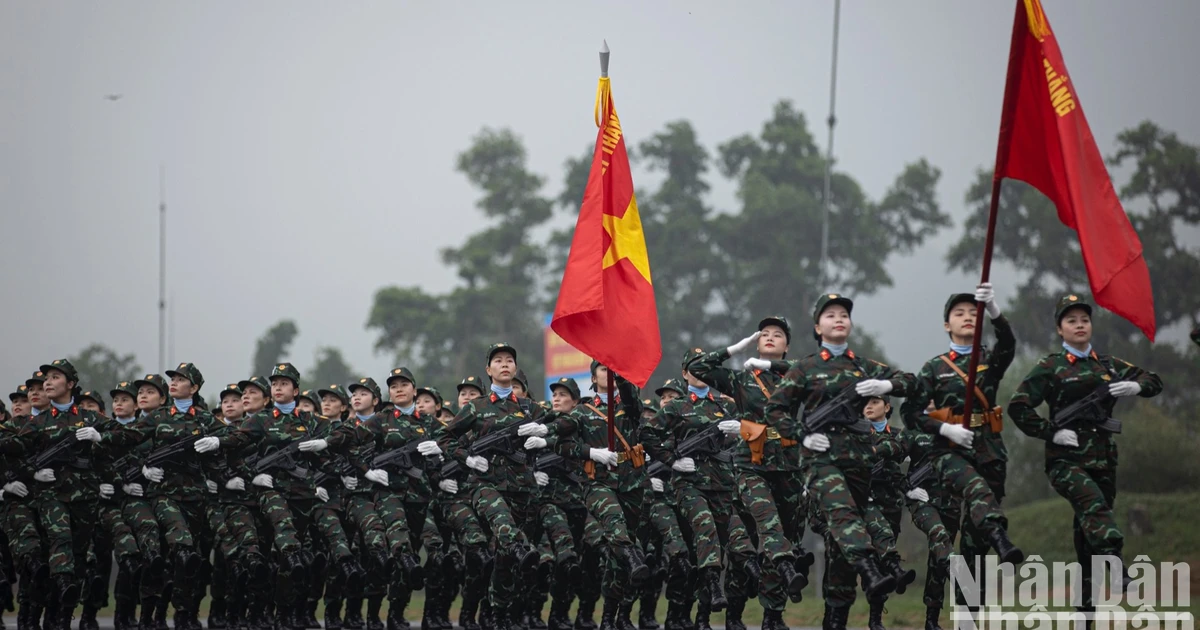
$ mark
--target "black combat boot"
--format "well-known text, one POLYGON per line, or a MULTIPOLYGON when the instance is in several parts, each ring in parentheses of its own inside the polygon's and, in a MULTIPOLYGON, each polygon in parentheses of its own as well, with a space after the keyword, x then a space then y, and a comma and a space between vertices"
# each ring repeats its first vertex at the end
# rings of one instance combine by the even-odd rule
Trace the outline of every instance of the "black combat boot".
POLYGON ((779 610, 764 609, 761 627, 761 630, 790 630, 783 620, 782 615, 783 611, 779 610))
POLYGON ((636 588, 640 588, 650 576, 651 570, 645 563, 638 551, 634 545, 622 547, 621 551, 631 583, 636 588))
POLYGON ((140 616, 138 624, 137 630, 154 630, 154 615, 157 608, 157 598, 143 598, 141 604, 140 616))
POLYGON ((939 623, 941 608, 940 606, 938 607, 927 607, 926 612, 926 616, 924 630, 942 630, 939 623))
POLYGON ((514 630, 514 625, 512 621, 509 607, 501 606, 492 606, 491 618, 494 630, 514 630))
POLYGON ((661 627, 656 618, 656 611, 658 599, 658 592, 648 594, 644 594, 639 601, 639 620, 637 626, 639 630, 660 630, 661 627))
POLYGON ((344 627, 341 616, 343 603, 341 599, 327 599, 325 600, 324 613, 324 630, 340 630, 344 627))
POLYGON ((389 600, 389 609, 386 618, 386 626, 387 630, 407 630, 410 624, 404 617, 404 610, 405 606, 398 601, 394 600, 389 600))
POLYGON ((594 619, 594 616, 597 600, 591 599, 584 600, 581 596, 577 609, 577 613, 574 625, 574 630, 597 630, 597 626, 594 619))
POLYGON ((368 598, 367 605, 367 612, 365 618, 365 626, 366 630, 385 630, 384 624, 380 618, 380 613, 382 606, 383 596, 374 595, 368 598))
POLYGON ((547 630, 573 630, 573 626, 569 614, 571 600, 569 596, 557 596, 553 598, 548 619, 547 630))
POLYGON ((729 599, 725 614, 725 630, 746 630, 746 626, 742 619, 743 612, 746 604, 746 599, 739 597, 734 597, 729 599))
POLYGON ((1011 542, 1005 529, 1000 527, 993 527, 988 533, 988 537, 1001 562, 1008 563, 1018 564, 1024 561, 1025 557, 1024 553, 1011 542))
POLYGON ((527 617, 525 625, 530 630, 547 630, 548 626, 542 618, 543 611, 548 598, 544 592, 540 592, 532 597, 531 601, 527 607, 527 617))
POLYGON ((319 603, 318 599, 311 599, 307 601, 307 607, 303 619, 303 626, 308 630, 319 630, 323 627, 316 617, 316 613, 319 603))
POLYGON ((164 596, 157 601, 154 612, 154 630, 170 630, 167 621, 167 613, 170 602, 168 597, 164 596))
POLYGON ((886 598, 880 598, 878 599, 873 599, 869 601, 869 611, 868 630, 886 630, 882 620, 882 616, 886 611, 884 607, 886 598))
POLYGON ((895 585, 895 578, 881 570, 874 556, 856 560, 853 565, 860 576, 863 589, 869 598, 885 596, 891 592, 895 585))
POLYGON ((890 553, 885 555, 881 564, 885 571, 893 576, 895 583, 895 593, 900 594, 905 593, 908 586, 914 582, 916 578, 916 572, 913 570, 906 570, 901 566, 898 553, 890 553))
MULTIPOLYGON (((806 588, 809 582, 806 574, 797 570, 793 558, 783 558, 775 562, 775 567, 781 578, 790 599, 793 603, 798 603, 802 601, 803 595, 802 590, 806 588)), ((764 624, 767 623, 764 616, 764 624)))
POLYGON ((476 616, 480 602, 478 597, 468 596, 464 590, 463 602, 460 608, 460 614, 458 620, 458 626, 463 630, 480 630, 480 626, 476 620, 476 616))
POLYGON ((362 597, 358 598, 351 597, 346 599, 346 604, 345 615, 343 623, 344 630, 363 630, 364 624, 362 613, 362 606, 363 602, 362 597))
POLYGON ((709 612, 720 612, 724 610, 728 604, 721 582, 721 571, 720 567, 710 567, 704 571, 704 585, 708 591, 708 604, 709 612))
POLYGON ((668 605, 666 614, 663 625, 663 630, 689 630, 691 625, 688 616, 689 610, 684 604, 668 601, 668 605))
POLYGON ((404 553, 400 556, 399 563, 403 573, 404 579, 404 583, 410 591, 418 591, 424 589, 424 572, 417 556, 411 553, 404 553))
POLYGON ((207 626, 208 630, 224 630, 228 627, 227 624, 226 614, 227 608, 225 598, 217 598, 213 597, 209 607, 209 613, 207 621, 207 626))
POLYGON ((495 623, 492 604, 489 599, 483 599, 480 604, 479 617, 479 624, 480 630, 494 630, 494 625, 495 623))
POLYGON ((75 609, 80 597, 80 587, 71 574, 55 574, 53 577, 57 592, 57 609, 52 617, 52 624, 56 625, 59 630, 71 630, 75 609))
POLYGON ((691 627, 697 630, 713 630, 710 621, 711 609, 705 598, 700 598, 697 603, 696 609, 695 622, 691 627))
POLYGON ((826 604, 826 623, 829 625, 823 625, 823 630, 846 630, 850 606, 830 606, 826 604))
POLYGON ((633 604, 632 600, 623 600, 618 607, 616 619, 616 625, 618 630, 638 630, 631 620, 631 616, 633 604))
POLYGON ((84 605, 80 618, 79 625, 79 630, 99 630, 99 625, 96 618, 98 611, 94 606, 88 605, 84 605))
POLYGON ((620 604, 620 600, 612 597, 605 596, 602 611, 602 617, 599 625, 598 630, 617 630, 616 618, 620 604))

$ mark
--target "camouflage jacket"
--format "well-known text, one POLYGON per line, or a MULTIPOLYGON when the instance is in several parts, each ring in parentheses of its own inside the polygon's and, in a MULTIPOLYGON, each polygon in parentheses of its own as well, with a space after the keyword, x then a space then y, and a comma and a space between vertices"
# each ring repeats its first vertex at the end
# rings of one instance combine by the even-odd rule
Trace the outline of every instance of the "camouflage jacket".
MULTIPOLYGON (((917 375, 916 385, 901 407, 901 415, 906 427, 921 430, 935 436, 934 447, 942 453, 953 452, 963 455, 979 463, 1007 460, 1007 451, 1000 433, 996 432, 986 423, 973 429, 976 436, 970 453, 950 442, 939 434, 940 422, 924 413, 931 399, 936 409, 950 408, 952 414, 962 416, 966 394, 966 382, 940 357, 946 357, 965 374, 969 370, 970 355, 949 351, 927 361, 917 375)), ((992 320, 997 342, 994 352, 983 347, 977 372, 976 386, 988 400, 988 409, 981 409, 982 405, 977 396, 973 400, 973 414, 989 410, 997 404, 996 396, 1001 381, 1015 356, 1016 339, 1006 318, 1002 316, 992 320)))
MULTIPOLYGON (((721 365, 731 357, 726 348, 704 354, 689 365, 689 372, 720 393, 730 396, 735 402, 739 419, 752 421, 759 424, 767 424, 765 410, 767 402, 778 386, 789 365, 786 361, 773 361, 770 371, 758 370, 732 370, 721 365)), ((764 471, 799 470, 799 445, 783 448, 779 439, 769 437, 764 443, 762 464, 752 464, 749 444, 744 441, 739 444, 736 454, 736 464, 741 467, 764 471)))
MULTIPOLYGON (((452 421, 444 427, 439 443, 445 455, 458 461, 465 466, 471 444, 495 431, 531 420, 539 421, 542 415, 542 408, 528 399, 518 399, 514 394, 502 399, 492 391, 485 396, 474 400, 463 407, 452 421)), ((519 464, 502 454, 490 456, 488 471, 482 474, 470 468, 466 484, 470 486, 486 485, 491 486, 502 492, 534 492, 537 486, 528 465, 519 464)))
MULTIPOLYGON (((0 424, 0 449, 4 449, 4 454, 0 458, 5 474, 13 478, 28 482, 36 471, 30 470, 23 457, 18 454, 23 451, 17 439, 18 434, 31 420, 31 416, 26 415, 12 417, 0 424)), ((29 501, 30 497, 20 497, 10 494, 3 496, 4 503, 29 501)))
MULTIPOLYGON (((904 500, 904 485, 907 474, 927 461, 932 461, 941 451, 936 450, 934 437, 920 430, 908 429, 895 429, 889 425, 887 432, 875 433, 877 455, 885 461, 886 481, 882 484, 877 484, 876 478, 872 477, 871 492, 873 498, 883 504, 889 501, 904 500), (909 459, 907 470, 902 470, 903 460, 909 459)), ((952 496, 938 480, 921 487, 929 493, 931 503, 939 507, 951 500, 952 496)))
MULTIPOLYGON (((190 446, 176 458, 162 464, 163 478, 161 482, 142 480, 145 496, 149 498, 160 496, 170 497, 180 501, 201 501, 207 496, 204 466, 212 467, 217 465, 218 456, 198 453, 190 446)), ((160 408, 138 420, 132 427, 148 445, 148 452, 167 446, 193 435, 206 435, 212 428, 215 421, 210 413, 193 406, 185 414, 173 406, 160 408)))
MULTIPOLYGON (((213 459, 208 472, 209 478, 218 484, 218 501, 222 504, 227 504, 251 506, 257 505, 257 496, 250 487, 253 476, 246 467, 242 453, 232 453, 221 449, 213 459), (243 491, 229 490, 224 486, 227 482, 236 477, 240 477, 247 488, 243 491)), ((228 422, 224 420, 218 420, 214 422, 208 434, 220 438, 224 438, 237 430, 247 418, 242 418, 235 422, 228 422)))
MULTIPOLYGON (((377 485, 365 479, 364 475, 370 468, 370 461, 376 453, 375 435, 368 425, 374 421, 374 415, 364 419, 352 414, 349 418, 330 430, 329 435, 324 436, 328 443, 331 454, 324 454, 327 463, 331 456, 345 458, 353 470, 352 476, 357 478, 358 482, 354 490, 345 489, 339 478, 338 483, 344 497, 356 495, 374 495, 377 485)), ((333 491, 327 484, 325 489, 333 491)))
MULTIPOLYGON (((1056 429, 1036 412, 1042 403, 1049 405, 1050 418, 1064 407, 1090 394, 1104 383, 1123 380, 1134 380, 1141 386, 1140 397, 1152 397, 1162 392, 1163 382, 1155 373, 1144 370, 1122 360, 1093 352, 1089 358, 1079 359, 1064 350, 1043 357, 1020 384, 1010 402, 1008 412, 1011 418, 1025 434, 1046 441, 1045 450, 1047 465, 1056 460, 1073 462, 1086 469, 1115 469, 1117 464, 1117 447, 1114 435, 1087 425, 1072 427, 1078 435, 1079 446, 1075 448, 1057 445, 1052 442, 1056 429)), ((1111 416, 1116 400, 1111 400, 1108 411, 1111 416)))
MULTIPOLYGON (((416 411, 409 416, 393 406, 374 415, 364 425, 373 433, 375 446, 374 455, 380 454, 403 447, 414 441, 420 442, 434 439, 429 423, 437 421, 416 411)), ((422 477, 418 478, 397 470, 389 470, 388 489, 391 493, 403 494, 406 502, 429 502, 432 498, 430 475, 426 473, 424 458, 414 451, 412 459, 420 468, 422 477)), ((370 458, 363 463, 370 467, 370 458)))
MULTIPOLYGON (((571 414, 561 415, 551 424, 551 431, 559 442, 555 446, 555 451, 566 457, 572 457, 585 463, 590 461, 590 448, 608 449, 608 405, 605 397, 598 395, 589 399, 583 399, 571 414)), ((626 381, 619 381, 614 415, 615 427, 631 448, 641 442, 640 427, 641 405, 636 386, 626 381)), ((619 456, 618 466, 611 470, 601 465, 595 465, 594 478, 584 483, 604 485, 620 492, 640 489, 647 482, 643 469, 635 469, 632 462, 624 457, 624 446, 619 438, 614 438, 614 450, 619 456)))
MULTIPOLYGON (((95 467, 95 445, 91 442, 75 440, 75 431, 86 426, 100 427, 104 419, 97 414, 72 405, 67 411, 61 412, 52 407, 30 418, 18 432, 10 438, 11 442, 0 449, 22 458, 21 466, 29 471, 29 478, 23 479, 29 491, 29 497, 34 500, 53 499, 66 503, 93 501, 98 499, 100 478, 95 467), (55 481, 46 483, 33 480, 29 460, 64 440, 68 440, 73 444, 66 456, 68 460, 47 466, 55 471, 55 481)), ((112 443, 112 432, 103 432, 101 444, 112 443)))
MULTIPOLYGON (((723 404, 710 393, 702 399, 694 393, 668 402, 643 429, 642 442, 655 461, 661 461, 669 467, 680 457, 675 453, 678 443, 721 421, 735 418, 723 404)), ((695 462, 696 472, 673 474, 671 480, 673 487, 690 486, 712 491, 736 491, 736 482, 732 464, 721 462, 712 457, 691 456, 695 462)), ((726 449, 735 444, 738 436, 726 436, 724 440, 726 449)))
MULTIPOLYGON (((785 375, 766 405, 766 414, 768 425, 776 428, 782 436, 802 441, 805 433, 797 421, 797 415, 802 406, 808 414, 864 379, 889 380, 893 387, 890 396, 905 397, 915 381, 914 376, 872 360, 857 356, 849 349, 839 357, 824 349, 796 361, 785 375)), ((873 454, 873 436, 846 432, 836 427, 824 432, 830 441, 830 447, 825 453, 817 453, 801 447, 802 462, 806 465, 813 463, 832 463, 842 467, 870 467, 873 454)), ((856 398, 856 412, 860 418, 867 399, 856 398)))
POLYGON ((543 422, 551 429, 551 433, 546 436, 547 446, 543 454, 554 453, 563 456, 563 467, 546 471, 549 478, 549 484, 539 488, 539 494, 545 501, 561 505, 582 505, 584 496, 582 483, 587 479, 583 463, 580 459, 578 448, 571 437, 557 434, 557 426, 561 422, 566 426, 573 426, 576 421, 566 417, 579 412, 577 408, 569 412, 548 411, 543 422))
MULTIPOLYGON (((222 450, 228 449, 228 456, 236 458, 258 457, 265 456, 296 441, 308 440, 317 424, 312 415, 298 410, 286 415, 275 406, 258 413, 243 421, 238 428, 220 439, 222 450)), ((301 479, 280 469, 262 471, 272 476, 274 489, 287 499, 316 500, 315 487, 310 477, 301 479)), ((294 453, 293 458, 300 467, 311 468, 319 464, 316 454, 294 453)), ((247 491, 255 492, 260 487, 251 485, 257 473, 248 466, 245 480, 247 491)))

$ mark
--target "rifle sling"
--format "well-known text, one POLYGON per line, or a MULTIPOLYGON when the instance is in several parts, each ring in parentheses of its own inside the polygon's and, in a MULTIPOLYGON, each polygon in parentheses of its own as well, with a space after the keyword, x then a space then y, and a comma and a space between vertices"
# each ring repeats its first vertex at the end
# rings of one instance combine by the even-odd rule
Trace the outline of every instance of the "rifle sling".
MULTIPOLYGON (((630 446, 619 429, 614 424, 613 428, 616 435, 622 444, 625 451, 630 451, 632 450, 630 446)), ((585 406, 602 418, 607 418, 606 414, 600 412, 595 406, 590 403, 585 403, 585 406)))
MULTIPOLYGON (((961 369, 945 355, 940 355, 939 358, 947 365, 952 368, 957 375, 962 378, 965 384, 969 380, 965 372, 961 369)), ((982 405, 981 412, 989 410, 991 406, 988 400, 976 383, 974 390, 976 397, 982 405)))

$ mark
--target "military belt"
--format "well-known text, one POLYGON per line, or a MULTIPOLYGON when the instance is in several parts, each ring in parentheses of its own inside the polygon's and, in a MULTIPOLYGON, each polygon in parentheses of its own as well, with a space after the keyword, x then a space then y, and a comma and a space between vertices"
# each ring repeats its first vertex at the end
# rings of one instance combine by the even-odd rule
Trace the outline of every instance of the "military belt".
POLYGON ((618 465, 624 463, 629 460, 629 456, 628 452, 622 451, 617 453, 617 461, 618 465))
POLYGON ((768 427, 765 432, 766 434, 766 439, 771 440, 780 440, 781 436, 776 428, 772 427, 768 427))

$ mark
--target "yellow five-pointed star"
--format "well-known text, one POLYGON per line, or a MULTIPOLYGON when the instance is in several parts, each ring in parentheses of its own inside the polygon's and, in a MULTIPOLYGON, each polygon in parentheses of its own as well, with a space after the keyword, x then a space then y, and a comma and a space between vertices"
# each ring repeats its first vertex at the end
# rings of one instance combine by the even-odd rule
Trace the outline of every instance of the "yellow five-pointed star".
POLYGON ((623 218, 608 214, 602 214, 603 229, 611 236, 611 242, 604 256, 602 268, 606 269, 627 258, 648 283, 652 283, 649 262, 636 201, 632 196, 623 218))

